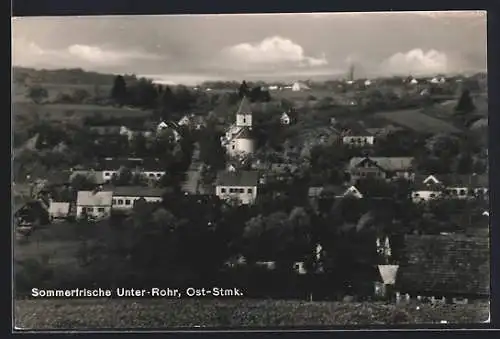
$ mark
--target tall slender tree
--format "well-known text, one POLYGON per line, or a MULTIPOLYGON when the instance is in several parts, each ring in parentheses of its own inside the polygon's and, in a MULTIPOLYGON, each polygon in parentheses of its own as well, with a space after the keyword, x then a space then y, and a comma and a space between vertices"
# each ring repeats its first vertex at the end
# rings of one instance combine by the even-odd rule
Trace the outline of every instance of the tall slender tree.
POLYGON ((126 102, 127 94, 127 86, 124 78, 121 74, 115 77, 115 78, 113 86, 111 93, 111 97, 119 106, 123 106, 126 102))

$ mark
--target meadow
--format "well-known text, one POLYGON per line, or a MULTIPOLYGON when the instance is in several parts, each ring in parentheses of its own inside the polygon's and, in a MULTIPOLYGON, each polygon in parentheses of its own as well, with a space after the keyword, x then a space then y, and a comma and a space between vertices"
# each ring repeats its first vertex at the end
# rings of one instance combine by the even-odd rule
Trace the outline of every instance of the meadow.
POLYGON ((15 326, 19 329, 72 329, 118 329, 122 328, 149 329, 195 329, 216 327, 233 328, 264 328, 330 326, 354 326, 383 325, 390 326, 406 324, 427 324, 452 323, 469 324, 487 321, 489 314, 489 306, 487 302, 479 302, 465 305, 395 304, 380 302, 310 302, 294 300, 281 301, 277 300, 225 299, 204 299, 200 298, 174 299, 128 299, 28 299, 15 301, 15 326))
POLYGON ((445 121, 428 115, 421 112, 420 109, 410 109, 406 110, 402 110, 376 113, 374 117, 382 118, 390 121, 393 123, 409 128, 418 132, 427 133, 459 133, 460 129, 445 121))

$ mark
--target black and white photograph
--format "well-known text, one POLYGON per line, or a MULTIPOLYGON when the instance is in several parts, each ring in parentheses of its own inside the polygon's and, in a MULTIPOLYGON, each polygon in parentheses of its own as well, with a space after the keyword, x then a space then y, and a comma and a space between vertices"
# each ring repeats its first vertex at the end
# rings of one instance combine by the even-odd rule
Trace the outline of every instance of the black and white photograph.
POLYGON ((442 327, 490 322, 490 257, 488 151, 487 16, 486 11, 445 11, 437 12, 398 12, 12 17, 12 149, 13 329, 18 330, 241 330, 393 328, 404 325, 442 327))

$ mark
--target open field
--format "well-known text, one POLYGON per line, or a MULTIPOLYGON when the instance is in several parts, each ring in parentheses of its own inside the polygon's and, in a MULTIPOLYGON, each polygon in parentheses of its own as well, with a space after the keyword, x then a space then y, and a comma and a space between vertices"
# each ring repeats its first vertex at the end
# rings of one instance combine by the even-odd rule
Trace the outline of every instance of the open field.
POLYGON ((50 120, 77 120, 97 114, 101 114, 105 117, 124 117, 145 117, 150 116, 151 112, 143 110, 124 107, 120 107, 80 104, 43 104, 39 105, 32 103, 14 103, 12 108, 14 116, 29 116, 38 113, 40 118, 50 120))
POLYGON ((245 327, 320 326, 419 324, 435 324, 444 320, 450 323, 477 323, 487 321, 490 307, 486 302, 464 305, 418 305, 414 304, 398 305, 375 302, 356 303, 322 302, 220 299, 186 299, 182 300, 164 299, 54 299, 34 300, 15 300, 15 326, 21 329, 73 329, 140 328, 162 328, 225 327, 245 327))
POLYGON ((459 133, 460 129, 445 121, 435 118, 423 113, 418 109, 409 109, 407 110, 402 110, 386 112, 380 112, 375 114, 376 117, 383 118, 397 124, 414 130, 418 132, 429 133, 459 133))

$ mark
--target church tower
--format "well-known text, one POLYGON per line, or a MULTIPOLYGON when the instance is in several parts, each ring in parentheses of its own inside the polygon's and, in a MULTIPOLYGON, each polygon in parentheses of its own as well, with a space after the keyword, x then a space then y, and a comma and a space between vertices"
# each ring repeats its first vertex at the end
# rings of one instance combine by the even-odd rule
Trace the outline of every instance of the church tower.
POLYGON ((249 101, 248 100, 245 95, 242 100, 236 113, 236 126, 239 127, 246 127, 251 128, 252 126, 252 113, 249 101))

